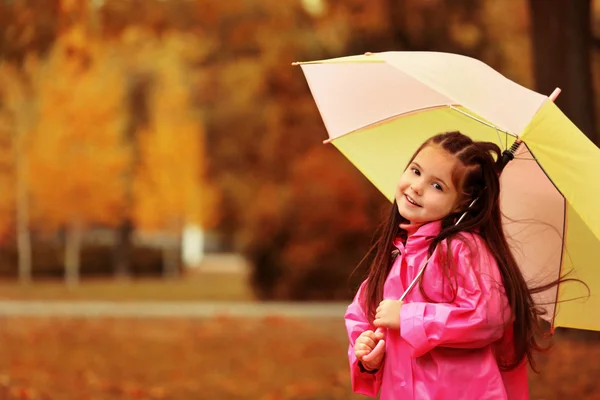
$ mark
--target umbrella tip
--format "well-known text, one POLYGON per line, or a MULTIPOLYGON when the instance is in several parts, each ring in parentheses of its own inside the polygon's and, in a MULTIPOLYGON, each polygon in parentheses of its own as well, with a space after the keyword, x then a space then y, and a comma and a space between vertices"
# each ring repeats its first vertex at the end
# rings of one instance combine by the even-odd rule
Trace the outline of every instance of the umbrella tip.
POLYGON ((366 56, 370 56, 375 55, 371 52, 365 52, 364 55, 366 56))
POLYGON ((331 139, 325 139, 327 140, 323 140, 323 144, 329 144, 331 141, 331 139))
POLYGON ((294 62, 292 62, 291 65, 294 66, 298 66, 300 63, 296 61, 294 62))
POLYGON ((557 87, 552 93, 549 97, 550 100, 554 102, 558 96, 561 92, 561 89, 557 87))

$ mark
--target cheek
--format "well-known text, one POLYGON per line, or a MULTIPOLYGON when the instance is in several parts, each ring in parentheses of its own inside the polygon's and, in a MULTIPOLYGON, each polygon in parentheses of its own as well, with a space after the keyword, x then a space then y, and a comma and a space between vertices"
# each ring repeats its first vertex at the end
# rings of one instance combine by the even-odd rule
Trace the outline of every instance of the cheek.
POLYGON ((397 186, 395 195, 397 200, 403 197, 404 192, 406 192, 406 185, 403 185, 401 184, 397 186))
POLYGON ((454 192, 449 200, 449 208, 453 211, 460 207, 459 206, 461 201, 461 200, 458 195, 458 194, 454 192))
POLYGON ((397 184, 397 190, 400 191, 404 191, 408 186, 408 181, 404 175, 402 175, 397 184))
POLYGON ((444 211, 446 213, 451 213, 455 208, 456 199, 452 196, 448 196, 448 197, 443 199, 440 203, 439 205, 439 209, 444 211))
POLYGON ((432 210, 438 213, 443 213, 450 212, 452 205, 450 198, 436 191, 436 192, 431 191, 429 196, 423 196, 423 202, 432 210))

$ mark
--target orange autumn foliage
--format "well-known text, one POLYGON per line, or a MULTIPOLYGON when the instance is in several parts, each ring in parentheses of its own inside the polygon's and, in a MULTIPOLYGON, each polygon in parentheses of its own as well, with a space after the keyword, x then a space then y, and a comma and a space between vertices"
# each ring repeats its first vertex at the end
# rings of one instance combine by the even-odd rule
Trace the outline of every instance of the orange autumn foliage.
POLYGON ((178 234, 187 223, 209 228, 215 221, 214 206, 214 191, 207 182, 205 175, 205 152, 203 123, 193 103, 190 82, 195 73, 186 66, 185 59, 193 49, 193 44, 177 33, 165 36, 156 51, 152 70, 154 77, 154 85, 149 97, 149 122, 147 128, 138 132, 139 150, 139 159, 134 186, 135 207, 134 214, 136 225, 141 230, 156 231, 165 230, 178 234))
POLYGON ((15 186, 16 182, 16 172, 17 140, 19 134, 26 134, 30 127, 26 124, 29 109, 26 105, 29 100, 25 84, 20 76, 18 71, 7 64, 1 64, 0 69, 0 97, 3 101, 0 107, 0 236, 11 234, 15 218, 16 200, 15 186))
MULTIPOLYGON (((69 28, 81 23, 97 35, 93 41, 83 35, 82 49, 99 47, 111 55, 114 68, 119 69, 127 102, 119 111, 127 122, 123 133, 126 158, 132 153, 125 176, 127 205, 122 213, 107 215, 112 220, 135 218, 136 228, 146 230, 179 229, 178 225, 204 220, 205 228, 212 227, 216 214, 204 203, 215 196, 206 196, 205 182, 209 177, 222 194, 216 207, 221 215, 214 229, 222 242, 222 250, 243 251, 250 255, 258 271, 266 270, 265 286, 277 286, 282 293, 302 292, 302 287, 309 287, 312 265, 326 265, 332 289, 318 289, 325 295, 347 289, 346 277, 360 258, 357 243, 366 246, 378 217, 374 210, 381 197, 370 188, 369 200, 346 210, 341 218, 336 212, 323 213, 322 203, 339 204, 345 195, 361 200, 364 182, 343 157, 313 151, 327 135, 300 69, 288 65, 292 61, 325 58, 369 51, 400 50, 433 50, 457 52, 477 57, 518 82, 533 87, 531 19, 527 0, 467 0, 456 2, 446 0, 362 1, 337 2, 330 0, 191 0, 187 1, 71 0, 0 1, 0 57, 21 64, 28 54, 56 57, 55 47, 63 44, 69 28), (298 228, 324 235, 324 239, 299 234, 289 220, 299 220, 298 228), (197 160, 191 160, 187 150, 198 148, 197 160), (351 179, 344 187, 329 182, 351 179), (356 230, 359 221, 367 224, 356 230), (191 133, 196 131, 198 143, 191 133)), ((71 45, 68 58, 85 65, 88 56, 71 45)), ((44 212, 36 212, 36 226, 47 218, 56 219, 52 207, 46 207, 44 212)), ((73 75, 69 68, 55 69, 51 80, 73 75)), ((597 45, 593 48, 595 72, 600 71, 600 52, 597 45)), ((599 1, 595 1, 594 33, 598 37, 599 1)), ((116 171, 111 178, 120 188, 122 174, 116 171)), ((52 184, 44 177, 41 192, 48 192, 52 184)), ((596 99, 600 99, 600 79, 595 75, 596 99)), ((12 203, 13 187, 0 202, 12 203)), ((58 163, 62 146, 57 146, 53 159, 58 163)), ((46 199, 37 195, 35 206, 46 199)), ((60 108, 60 98, 53 107, 60 108)))
POLYGON ((122 133, 125 122, 124 105, 124 83, 109 47, 87 37, 83 29, 76 27, 59 38, 46 62, 40 65, 36 79, 37 83, 38 121, 30 143, 31 169, 31 190, 34 221, 44 227, 51 229, 67 224, 75 223, 83 225, 115 223, 115 215, 122 206, 125 188, 124 183, 119 177, 127 164, 129 155, 122 143, 122 133))

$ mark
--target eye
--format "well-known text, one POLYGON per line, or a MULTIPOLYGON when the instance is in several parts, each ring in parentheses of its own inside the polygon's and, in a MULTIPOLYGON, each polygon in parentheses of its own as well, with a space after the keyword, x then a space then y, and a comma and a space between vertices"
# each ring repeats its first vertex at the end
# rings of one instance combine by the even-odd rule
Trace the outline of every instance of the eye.
POLYGON ((434 183, 433 186, 436 190, 443 191, 443 189, 441 185, 437 183, 434 183))
POLYGON ((420 172, 417 168, 413 167, 411 170, 415 175, 420 176, 420 172))

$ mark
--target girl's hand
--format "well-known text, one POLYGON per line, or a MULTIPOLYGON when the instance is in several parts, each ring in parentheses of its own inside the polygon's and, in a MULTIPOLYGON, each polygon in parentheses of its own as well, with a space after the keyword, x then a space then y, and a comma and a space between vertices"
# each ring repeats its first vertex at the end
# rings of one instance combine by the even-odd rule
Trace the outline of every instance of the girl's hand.
POLYGON ((379 305, 376 310, 376 314, 375 319, 373 323, 375 327, 383 327, 391 329, 395 329, 399 330, 400 326, 400 313, 403 302, 399 300, 383 300, 379 305))
POLYGON ((385 353, 385 335, 383 329, 379 328, 374 332, 370 330, 363 332, 356 340, 354 348, 356 358, 361 362, 366 369, 370 370, 379 369, 382 365, 385 353))

